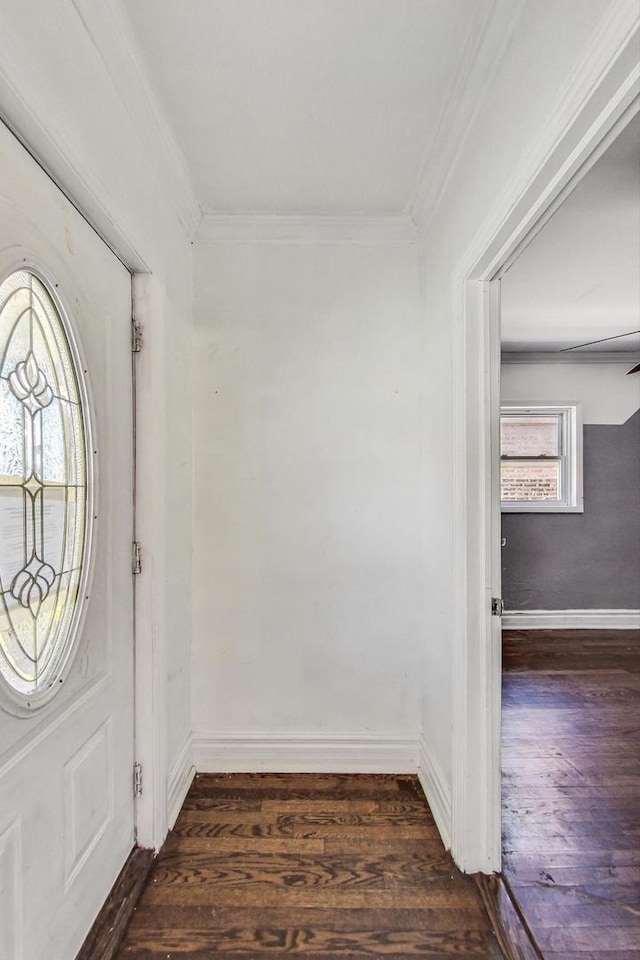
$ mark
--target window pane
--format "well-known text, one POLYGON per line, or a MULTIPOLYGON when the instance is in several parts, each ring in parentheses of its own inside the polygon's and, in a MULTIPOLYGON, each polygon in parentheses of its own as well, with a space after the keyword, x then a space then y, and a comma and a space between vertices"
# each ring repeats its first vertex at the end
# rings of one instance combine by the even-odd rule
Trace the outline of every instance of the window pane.
POLYGON ((501 501, 537 502, 561 500, 560 460, 544 461, 501 461, 501 501))
POLYGON ((560 415, 541 416, 531 415, 502 415, 501 420, 501 455, 522 457, 527 456, 558 456, 560 452, 559 447, 559 435, 560 415))
POLYGON ((0 283, 0 680, 29 699, 54 688, 73 640, 81 609, 79 588, 85 565, 88 494, 85 450, 86 442, 84 412, 79 402, 81 394, 76 366, 62 317, 44 285, 29 270, 16 272, 0 283))

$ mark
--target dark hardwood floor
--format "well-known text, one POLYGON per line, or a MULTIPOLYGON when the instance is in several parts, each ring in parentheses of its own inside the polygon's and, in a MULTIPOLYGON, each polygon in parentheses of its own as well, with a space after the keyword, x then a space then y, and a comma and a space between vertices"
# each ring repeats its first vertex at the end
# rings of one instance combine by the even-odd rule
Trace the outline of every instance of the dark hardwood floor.
POLYGON ((503 874, 544 960, 638 960, 640 953, 640 631, 510 631, 503 638, 503 874))
POLYGON ((502 958, 474 882, 456 870, 440 839, 431 814, 415 777, 344 775, 255 775, 199 775, 193 784, 181 814, 154 867, 126 935, 118 960, 232 960, 299 955, 308 960, 358 960, 365 957, 495 960, 502 958))

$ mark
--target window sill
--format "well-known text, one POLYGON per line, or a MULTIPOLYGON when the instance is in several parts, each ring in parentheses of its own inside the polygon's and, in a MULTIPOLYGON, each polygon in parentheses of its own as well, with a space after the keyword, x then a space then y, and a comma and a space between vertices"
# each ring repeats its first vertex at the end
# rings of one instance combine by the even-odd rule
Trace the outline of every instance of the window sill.
POLYGON ((515 503, 501 504, 501 513, 542 513, 546 514, 563 513, 570 513, 579 514, 584 513, 584 504, 570 505, 553 503, 549 504, 533 503, 529 504, 515 503))

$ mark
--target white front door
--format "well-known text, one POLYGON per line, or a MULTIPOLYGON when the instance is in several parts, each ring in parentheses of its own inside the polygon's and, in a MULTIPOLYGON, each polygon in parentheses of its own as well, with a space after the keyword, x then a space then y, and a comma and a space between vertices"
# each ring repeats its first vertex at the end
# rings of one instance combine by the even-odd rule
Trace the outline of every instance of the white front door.
POLYGON ((131 275, 13 136, 0 123, 0 282, 21 268, 41 279, 64 317, 89 394, 85 420, 92 448, 73 452, 73 430, 63 428, 59 457, 83 479, 77 485, 56 476, 56 452, 47 453, 47 432, 55 415, 74 423, 73 401, 58 397, 66 412, 55 414, 56 390, 46 348, 23 347, 15 340, 0 379, 0 493, 0 642, 0 763, 0 959, 5 960, 72 960, 134 843, 133 760, 133 614, 131 560, 132 522, 132 401, 130 341, 131 275), (44 609, 63 632, 77 620, 76 638, 65 663, 47 644, 44 609), (90 540, 90 572, 85 584, 77 572, 66 573, 82 555, 82 503, 93 487, 94 499, 84 532, 90 540), (46 685, 30 697, 21 658, 29 665, 35 649, 46 685), (21 410, 25 432, 23 460, 12 433, 11 410, 21 410), (48 481, 37 479, 43 462, 48 481), (77 603, 68 610, 64 604, 77 594, 77 603), (25 519, 21 528, 14 523, 21 510, 25 519), (24 571, 18 558, 24 547, 24 571))

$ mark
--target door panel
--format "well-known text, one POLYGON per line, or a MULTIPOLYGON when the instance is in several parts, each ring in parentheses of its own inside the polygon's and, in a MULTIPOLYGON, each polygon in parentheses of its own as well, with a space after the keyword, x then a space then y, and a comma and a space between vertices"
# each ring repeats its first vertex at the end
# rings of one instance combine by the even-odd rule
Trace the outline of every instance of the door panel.
POLYGON ((134 813, 132 791, 133 745, 133 616, 131 563, 132 513, 132 402, 130 338, 131 288, 129 273, 4 126, 0 127, 0 277, 25 263, 37 269, 54 285, 79 345, 91 396, 96 497, 94 503, 92 569, 86 593, 84 616, 73 661, 57 695, 33 716, 17 717, 0 708, 0 957, 24 960, 72 960, 134 842, 134 813))

